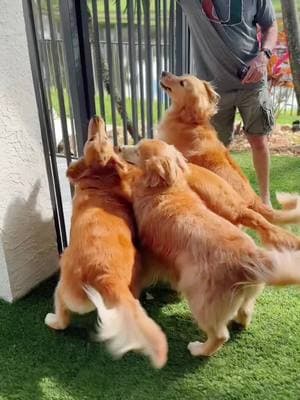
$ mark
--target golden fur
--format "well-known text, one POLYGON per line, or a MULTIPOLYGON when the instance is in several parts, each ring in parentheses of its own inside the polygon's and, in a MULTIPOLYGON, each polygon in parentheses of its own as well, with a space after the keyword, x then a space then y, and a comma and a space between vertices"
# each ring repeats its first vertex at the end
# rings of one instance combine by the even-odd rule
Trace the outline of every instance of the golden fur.
POLYGON ((191 353, 196 356, 208 356, 213 354, 229 339, 228 324, 232 318, 246 327, 250 322, 256 297, 265 283, 277 285, 300 283, 300 251, 290 251, 280 252, 276 250, 269 251, 258 248, 250 237, 228 221, 210 211, 188 185, 185 176, 189 168, 181 154, 174 147, 157 140, 142 140, 134 149, 131 160, 139 165, 143 173, 136 181, 132 188, 133 205, 142 244, 162 260, 164 264, 153 266, 155 274, 168 277, 175 287, 184 294, 188 301, 193 314, 199 325, 207 335, 206 343, 192 342, 188 347, 191 353))
POLYGON ((172 102, 161 121, 158 128, 158 137, 170 144, 174 145, 184 156, 190 162, 209 169, 227 181, 237 193, 241 196, 248 207, 258 212, 270 222, 279 224, 300 222, 300 201, 295 195, 292 201, 282 196, 278 199, 285 206, 286 201, 296 209, 284 206, 285 210, 274 210, 263 204, 259 196, 255 193, 241 169, 233 159, 223 144, 218 140, 216 132, 210 122, 211 117, 216 113, 217 109, 218 96, 209 83, 198 79, 194 76, 177 76, 169 73, 161 77, 161 85, 170 97, 172 102))
POLYGON ((75 185, 75 195, 73 201, 73 209, 70 244, 63 254, 60 261, 61 275, 55 293, 55 314, 48 314, 44 322, 53 329, 64 329, 70 324, 70 312, 83 314, 97 308, 101 322, 100 339, 106 341, 111 352, 116 356, 120 356, 127 351, 136 350, 148 355, 155 367, 162 367, 167 359, 167 344, 165 336, 159 327, 148 317, 138 301, 132 295, 131 288, 135 292, 137 278, 139 274, 139 255, 134 245, 134 224, 131 206, 123 195, 122 182, 119 174, 127 169, 126 165, 114 151, 106 135, 103 120, 96 117, 90 121, 87 141, 84 150, 84 157, 70 165, 66 174, 75 185))

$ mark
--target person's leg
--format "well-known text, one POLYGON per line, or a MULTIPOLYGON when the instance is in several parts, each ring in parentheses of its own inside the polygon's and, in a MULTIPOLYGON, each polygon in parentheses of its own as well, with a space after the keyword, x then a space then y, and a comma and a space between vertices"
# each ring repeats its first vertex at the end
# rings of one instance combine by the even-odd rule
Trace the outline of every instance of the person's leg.
POLYGON ((227 93, 220 93, 220 99, 218 105, 218 111, 216 115, 214 115, 211 122, 217 132, 219 140, 227 147, 229 146, 232 141, 233 137, 234 121, 235 116, 236 108, 234 104, 236 95, 235 92, 231 92, 227 93))
POLYGON ((252 155, 253 163, 256 173, 258 181, 260 193, 260 196, 264 204, 271 206, 270 193, 269 177, 270 167, 270 158, 268 140, 268 136, 264 135, 258 135, 245 132, 252 151, 252 155))
POLYGON ((270 160, 268 139, 268 135, 272 130, 274 123, 273 113, 267 86, 263 86, 253 89, 245 89, 240 92, 238 99, 238 106, 244 125, 244 131, 251 147, 253 162, 257 177, 260 191, 260 195, 264 203, 271 206, 270 198, 269 185, 270 160))

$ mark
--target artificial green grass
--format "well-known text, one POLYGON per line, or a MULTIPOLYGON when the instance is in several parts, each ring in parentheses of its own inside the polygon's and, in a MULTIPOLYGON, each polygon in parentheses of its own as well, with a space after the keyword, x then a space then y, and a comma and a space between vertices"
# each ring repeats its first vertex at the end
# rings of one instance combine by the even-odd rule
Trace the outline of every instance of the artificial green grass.
MULTIPOLYGON (((186 348, 189 341, 203 338, 192 318, 185 302, 171 303, 166 302, 167 292, 155 290, 155 300, 143 302, 149 313, 165 330, 169 343, 169 361, 165 368, 160 371, 153 370, 145 357, 129 354, 119 361, 113 361, 106 352, 103 345, 90 342, 88 333, 92 329, 95 315, 84 317, 76 317, 71 327, 64 332, 57 333, 48 329, 43 322, 44 317, 52 308, 52 300, 55 278, 42 285, 25 298, 11 305, 0 301, 0 400, 157 400, 213 400, 242 399, 287 400, 300 399, 300 292, 297 288, 281 289, 267 289, 259 299, 253 323, 246 332, 231 331, 231 339, 218 354, 208 360, 191 357, 186 348)), ((298 191, 300 182, 300 158, 272 157, 272 190, 298 191)), ((252 170, 249 154, 235 155, 254 185, 254 174, 252 170)))

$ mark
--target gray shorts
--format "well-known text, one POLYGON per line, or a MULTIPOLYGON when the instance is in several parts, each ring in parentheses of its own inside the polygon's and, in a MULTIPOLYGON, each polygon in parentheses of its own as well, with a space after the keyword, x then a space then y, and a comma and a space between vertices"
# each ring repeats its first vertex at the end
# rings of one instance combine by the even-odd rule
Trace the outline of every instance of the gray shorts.
POLYGON ((221 98, 220 98, 218 106, 218 113, 213 117, 212 122, 218 134, 219 138, 227 147, 233 139, 234 121, 237 108, 240 113, 243 123, 243 129, 246 134, 251 134, 266 135, 270 134, 274 126, 274 117, 270 95, 266 84, 264 83, 254 88, 248 89, 236 90, 224 93, 220 93, 221 98))

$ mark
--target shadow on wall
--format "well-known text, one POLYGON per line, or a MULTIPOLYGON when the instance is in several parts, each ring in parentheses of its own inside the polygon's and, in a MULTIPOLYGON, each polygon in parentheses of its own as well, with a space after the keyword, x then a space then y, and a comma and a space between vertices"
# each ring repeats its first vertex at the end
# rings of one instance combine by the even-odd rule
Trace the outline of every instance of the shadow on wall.
POLYGON ((9 205, 6 212, 2 234, 2 240, 4 252, 13 299, 17 299, 25 294, 31 289, 43 280, 50 276, 57 270, 58 264, 58 255, 56 245, 54 224, 52 218, 45 219, 37 208, 38 202, 38 197, 41 186, 40 180, 37 180, 34 185, 30 194, 27 200, 19 197, 15 198, 9 205))

